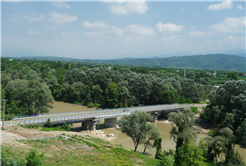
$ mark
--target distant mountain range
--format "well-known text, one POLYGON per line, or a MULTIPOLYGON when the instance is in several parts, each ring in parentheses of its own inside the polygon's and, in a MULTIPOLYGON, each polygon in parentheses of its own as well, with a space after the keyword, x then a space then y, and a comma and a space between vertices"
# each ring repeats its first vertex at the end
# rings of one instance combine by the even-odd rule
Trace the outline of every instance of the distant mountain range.
POLYGON ((232 55, 228 54, 209 54, 205 55, 201 55, 183 56, 176 56, 164 58, 156 58, 158 57, 150 58, 127 58, 117 59, 105 60, 83 59, 78 59, 58 57, 47 57, 43 56, 37 57, 23 57, 20 59, 29 59, 50 60, 62 61, 79 62, 87 62, 105 64, 114 64, 134 66, 142 66, 159 67, 176 68, 199 69, 216 70, 230 71, 232 70, 242 72, 246 72, 246 60, 245 56, 232 55))

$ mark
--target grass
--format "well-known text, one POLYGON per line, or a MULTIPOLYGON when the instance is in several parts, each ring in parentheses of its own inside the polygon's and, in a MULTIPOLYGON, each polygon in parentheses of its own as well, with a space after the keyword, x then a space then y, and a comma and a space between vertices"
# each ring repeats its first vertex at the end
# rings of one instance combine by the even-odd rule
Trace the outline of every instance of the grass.
POLYGON ((39 130, 41 131, 69 131, 71 130, 63 129, 62 129, 58 127, 43 127, 43 128, 39 130))
POLYGON ((135 165, 144 165, 146 166, 157 165, 158 160, 153 158, 148 157, 133 151, 130 151, 118 146, 110 144, 109 142, 96 138, 85 136, 69 136, 64 134, 57 137, 52 138, 48 138, 40 140, 19 140, 19 142, 30 145, 28 147, 24 146, 12 146, 2 145, 2 152, 4 152, 6 157, 12 159, 23 160, 29 151, 30 147, 36 149, 40 155, 43 152, 45 152, 43 165, 47 165, 99 165, 97 166, 105 165, 113 166, 122 165, 132 166, 135 165), (78 148, 85 146, 85 144, 93 148, 88 149, 78 148))

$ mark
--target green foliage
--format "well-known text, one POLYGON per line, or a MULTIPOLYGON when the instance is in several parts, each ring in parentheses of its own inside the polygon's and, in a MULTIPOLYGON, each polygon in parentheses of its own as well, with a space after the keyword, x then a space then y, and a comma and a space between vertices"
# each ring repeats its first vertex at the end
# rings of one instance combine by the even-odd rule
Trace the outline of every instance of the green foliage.
POLYGON ((214 137, 218 135, 218 131, 216 130, 212 130, 208 132, 208 135, 214 137))
POLYGON ((199 113, 199 111, 197 111, 197 107, 190 107, 191 111, 195 114, 199 113))
POLYGON ((228 79, 233 80, 238 80, 237 72, 235 71, 230 71, 227 76, 228 79))
POLYGON ((155 158, 157 159, 161 159, 161 152, 162 148, 161 144, 162 142, 162 138, 157 138, 159 139, 155 139, 155 141, 153 145, 153 147, 156 147, 156 151, 155 158))
POLYGON ((159 130, 155 124, 147 123, 146 124, 146 128, 144 132, 146 132, 143 134, 145 134, 144 138, 140 141, 143 142, 144 146, 144 149, 143 154, 145 154, 146 148, 151 148, 153 145, 153 141, 154 141, 158 138, 160 137, 160 133, 159 130))
POLYGON ((30 129, 37 129, 42 126, 39 125, 37 124, 28 124, 30 125, 26 125, 25 128, 30 129))
POLYGON ((39 130, 42 131, 71 131, 71 128, 72 124, 63 123, 63 124, 56 127, 44 127, 41 129, 39 130))
POLYGON ((172 104, 176 102, 178 98, 178 95, 175 90, 166 90, 162 92, 163 103, 170 104, 172 104))
POLYGON ((134 143, 135 151, 136 151, 138 146, 145 137, 146 129, 146 123, 151 120, 152 120, 153 117, 149 114, 145 112, 143 112, 135 111, 135 112, 130 114, 129 116, 125 115, 120 119, 117 123, 120 128, 121 131, 127 135, 132 139, 134 143))
POLYGON ((238 128, 237 131, 239 141, 243 147, 246 147, 246 119, 245 119, 238 128))
POLYGON ((87 105, 88 108, 90 108, 94 107, 94 103, 93 102, 89 102, 87 105))
POLYGON ((48 118, 45 124, 46 127, 52 127, 52 121, 51 123, 50 118, 48 118))
MULTIPOLYGON (((205 162, 204 153, 203 149, 205 148, 205 142, 204 144, 201 140, 198 146, 196 146, 194 141, 188 141, 188 143, 184 143, 181 147, 179 147, 178 151, 179 157, 178 159, 180 164, 181 162, 183 166, 188 166, 193 165, 204 166, 208 165, 205 162)), ((175 162, 176 164, 176 161, 175 162)))
POLYGON ((118 85, 113 82, 113 83, 109 85, 107 90, 105 94, 106 96, 107 102, 107 106, 110 108, 114 108, 119 107, 119 98, 121 89, 118 86, 118 85))
POLYGON ((25 165, 23 161, 17 160, 13 160, 9 158, 7 158, 4 152, 1 152, 1 160, 0 165, 3 166, 24 166, 25 165))
POLYGON ((183 111, 173 112, 169 114, 169 116, 168 120, 175 123, 176 126, 173 126, 170 132, 171 136, 176 144, 176 151, 175 160, 175 164, 179 165, 180 163, 180 158, 178 149, 185 143, 188 143, 188 141, 195 140, 196 138, 196 133, 197 132, 193 131, 194 117, 194 113, 189 109, 185 108, 183 111))
POLYGON ((42 160, 44 159, 42 159, 44 155, 44 151, 42 154, 38 154, 37 150, 35 149, 30 149, 30 150, 27 156, 26 157, 27 162, 26 166, 42 166, 43 161, 42 160))

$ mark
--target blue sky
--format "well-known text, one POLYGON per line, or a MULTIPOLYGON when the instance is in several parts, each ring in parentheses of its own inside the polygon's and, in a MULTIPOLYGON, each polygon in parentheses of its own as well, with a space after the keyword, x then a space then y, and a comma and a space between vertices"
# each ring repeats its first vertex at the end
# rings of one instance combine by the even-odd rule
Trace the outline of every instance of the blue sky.
POLYGON ((104 1, 92 2, 85 2, 81 1, 71 2, 49 2, 45 1, 41 2, 1 2, 2 44, 2 56, 54 56, 87 59, 101 59, 131 57, 150 57, 182 52, 194 54, 220 53, 235 48, 240 48, 245 49, 245 1, 231 1, 177 2, 169 2, 165 1, 155 2, 150 1, 132 2, 120 1, 122 2, 108 2, 104 1))

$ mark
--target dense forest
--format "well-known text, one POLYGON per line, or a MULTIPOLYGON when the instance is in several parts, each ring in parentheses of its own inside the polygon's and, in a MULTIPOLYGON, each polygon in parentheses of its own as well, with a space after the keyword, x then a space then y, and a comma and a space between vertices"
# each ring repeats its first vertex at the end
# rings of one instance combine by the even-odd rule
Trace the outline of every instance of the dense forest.
POLYGON ((171 68, 179 68, 198 69, 218 71, 219 70, 226 71, 230 71, 232 70, 240 72, 245 72, 246 68, 245 63, 245 56, 241 56, 224 54, 209 54, 205 55, 201 55, 183 56, 176 56, 164 58, 155 57, 153 58, 125 58, 119 59, 103 60, 81 59, 77 59, 57 57, 24 57, 27 59, 33 59, 54 60, 78 62, 85 62, 105 64, 117 64, 121 65, 140 66, 160 67, 171 68))
POLYGON ((110 108, 132 106, 159 104, 170 103, 187 103, 198 102, 203 98, 204 92, 203 87, 192 79, 180 77, 177 73, 168 73, 170 72, 147 74, 134 72, 129 69, 117 67, 111 68, 100 66, 85 66, 78 63, 65 63, 58 61, 17 60, 10 60, 6 58, 2 58, 1 75, 2 98, 7 99, 7 107, 10 113, 17 114, 35 114, 48 112, 48 108, 51 107, 50 103, 52 103, 53 99, 63 101, 85 105, 92 107, 110 108))

